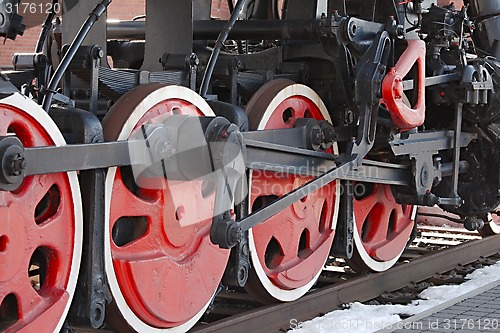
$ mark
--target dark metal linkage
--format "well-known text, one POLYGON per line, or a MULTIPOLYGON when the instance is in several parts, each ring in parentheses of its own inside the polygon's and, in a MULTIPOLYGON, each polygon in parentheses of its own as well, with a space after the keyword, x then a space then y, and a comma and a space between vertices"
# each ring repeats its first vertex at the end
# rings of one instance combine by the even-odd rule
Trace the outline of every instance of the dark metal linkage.
POLYGON ((39 53, 43 51, 43 48, 47 38, 47 36, 52 27, 53 26, 52 21, 56 15, 56 5, 60 5, 59 4, 58 0, 53 0, 49 12, 43 25, 36 45, 35 52, 35 53, 39 53))
POLYGON ((306 176, 318 176, 335 167, 335 155, 317 152, 309 150, 274 144, 248 140, 244 142, 247 146, 247 157, 246 164, 247 168, 254 170, 261 170, 267 172, 277 172, 295 174, 306 176))
POLYGON ((240 228, 241 232, 245 232, 263 221, 268 219, 281 211, 285 208, 298 201, 302 198, 313 192, 346 175, 352 167, 352 161, 348 161, 334 169, 319 177, 296 189, 284 196, 278 199, 261 209, 256 211, 239 221, 235 222, 236 226, 240 228))
POLYGON ((355 96, 356 106, 359 112, 359 128, 355 143, 350 150, 348 155, 354 155, 359 156, 358 163, 369 152, 374 143, 380 99, 379 93, 381 90, 381 83, 385 75, 391 46, 391 40, 389 34, 385 31, 378 33, 373 43, 361 58, 360 62, 357 65, 358 69, 356 74, 355 87, 355 96))
POLYGON ((353 181, 344 181, 340 183, 344 190, 344 195, 341 194, 338 212, 338 219, 336 227, 334 241, 329 254, 335 257, 344 257, 350 259, 352 258, 354 251, 354 216, 353 211, 354 195, 349 195, 354 193, 353 181))
MULTIPOLYGON (((233 0, 227 0, 228 8, 231 16, 234 11, 234 5, 233 0)), ((243 54, 243 48, 241 40, 238 40, 237 42, 238 52, 239 54, 243 54)))
POLYGON ((210 81, 217 62, 218 57, 222 48, 230 33, 236 21, 246 2, 246 0, 238 0, 235 8, 231 15, 230 19, 227 23, 217 39, 216 44, 213 50, 208 63, 207 68, 204 74, 200 90, 200 94, 204 99, 208 91, 210 81))
POLYGON ((454 136, 453 159, 453 167, 452 182, 452 186, 450 196, 452 198, 459 198, 458 192, 459 176, 460 156, 461 146, 460 146, 462 130, 462 118, 463 104, 459 102, 456 106, 456 112, 455 127, 454 136))
MULTIPOLYGON (((83 242, 88 245, 82 249, 81 266, 74 298, 67 319, 71 326, 87 327, 97 329, 103 325, 106 314, 106 306, 111 300, 105 276, 104 259, 105 199, 103 195, 104 192, 106 169, 94 169, 96 170, 83 171, 79 173, 80 187, 82 195, 83 222, 83 242)), ((71 143, 91 143, 102 142, 103 136, 101 123, 98 118, 88 112, 76 109, 62 108, 52 108, 49 114, 64 135, 71 134, 71 143)))
MULTIPOLYGON (((335 162, 339 156, 330 154, 303 149, 269 143, 245 140, 247 154, 246 165, 248 169, 257 170, 264 172, 276 172, 284 174, 294 174, 304 176, 313 176, 317 177, 325 174, 338 166, 335 162)), ((363 160, 361 165, 355 170, 349 170, 338 179, 398 185, 409 185, 410 171, 408 167, 400 165, 367 160, 363 160)))
MULTIPOLYGON (((425 78, 425 87, 430 86, 437 85, 459 80, 462 78, 460 74, 461 73, 449 73, 451 74, 447 74, 429 77, 425 78)), ((405 91, 408 90, 412 90, 414 87, 414 80, 404 80, 403 83, 403 87, 405 91)))
MULTIPOLYGON (((429 132, 415 133, 401 133, 396 135, 389 143, 393 152, 396 156, 416 154, 423 153, 422 149, 431 152, 437 152, 441 150, 452 149, 455 147, 455 131, 427 131, 429 132)), ((471 141, 475 139, 478 135, 471 133, 461 133, 464 134, 459 137, 459 143, 460 147, 467 147, 471 141)))
POLYGON ((454 218, 448 215, 443 214, 431 213, 420 213, 419 211, 418 216, 433 217, 440 218, 448 220, 452 222, 463 224, 465 220, 466 219, 458 218, 454 218))
POLYGON ((242 132, 245 141, 258 142, 264 142, 290 146, 307 149, 309 149, 307 140, 308 132, 306 126, 302 126, 298 127, 297 126, 293 128, 260 131, 242 132))
POLYGON ((31 175, 53 173, 82 170, 87 170, 105 168, 112 166, 126 166, 132 164, 129 154, 129 150, 140 151, 144 145, 144 141, 125 141, 87 144, 78 144, 58 147, 52 146, 48 147, 26 148, 24 152, 26 161, 26 176, 31 175))
POLYGON ((411 174, 411 170, 406 166, 363 159, 361 167, 360 165, 356 170, 351 170, 340 178, 344 180, 358 181, 372 183, 381 183, 393 185, 400 185, 404 186, 409 185, 409 181, 411 174))
POLYGON ((76 36, 55 72, 46 89, 45 96, 43 100, 43 109, 48 112, 52 103, 52 99, 61 80, 78 50, 94 24, 106 10, 112 0, 102 0, 89 15, 88 19, 85 22, 76 36))
POLYGON ((90 93, 91 91, 90 105, 89 109, 91 113, 97 116, 98 112, 98 102, 99 94, 98 90, 99 86, 99 70, 101 62, 101 58, 105 56, 102 48, 96 44, 90 48, 91 68, 91 86, 90 93))

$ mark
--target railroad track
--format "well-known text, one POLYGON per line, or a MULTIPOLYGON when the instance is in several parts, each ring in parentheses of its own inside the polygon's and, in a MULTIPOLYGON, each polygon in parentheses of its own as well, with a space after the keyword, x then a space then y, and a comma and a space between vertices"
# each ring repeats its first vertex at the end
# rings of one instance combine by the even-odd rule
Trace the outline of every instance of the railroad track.
MULTIPOLYGON (((414 297, 420 292, 419 287, 430 281, 435 284, 460 283, 464 276, 455 278, 452 274, 443 274, 451 271, 468 272, 473 262, 488 263, 487 257, 500 258, 500 235, 482 238, 475 232, 470 232, 464 229, 434 226, 419 226, 417 237, 403 254, 396 266, 389 270, 381 273, 357 274, 341 259, 333 259, 327 264, 314 289, 295 302, 264 305, 256 301, 242 290, 223 290, 218 294, 210 311, 190 332, 202 333, 211 332, 232 332, 239 333, 248 331, 266 333, 290 330, 290 320, 301 322, 311 319, 334 310, 344 308, 345 304, 375 300, 385 303, 387 302, 398 303, 400 299, 414 297), (415 289, 414 295, 398 297, 399 292, 394 292, 408 286, 415 289)), ((63 333, 115 333, 109 330, 74 330, 68 329, 63 333)))
POLYGON ((363 302, 375 299, 386 293, 398 290, 408 285, 423 281, 455 269, 459 269, 482 258, 498 255, 500 248, 500 235, 489 237, 483 239, 475 233, 458 228, 449 228, 429 226, 420 226, 417 237, 401 258, 400 262, 393 268, 385 272, 362 275, 356 274, 341 260, 332 260, 328 265, 316 284, 316 288, 295 302, 266 305, 259 304, 246 294, 235 290, 223 291, 217 297, 211 312, 203 321, 190 331, 199 333, 210 332, 231 332, 240 333, 244 331, 259 332, 275 332, 289 329, 291 318, 301 322, 342 307, 346 304, 356 301, 363 302))

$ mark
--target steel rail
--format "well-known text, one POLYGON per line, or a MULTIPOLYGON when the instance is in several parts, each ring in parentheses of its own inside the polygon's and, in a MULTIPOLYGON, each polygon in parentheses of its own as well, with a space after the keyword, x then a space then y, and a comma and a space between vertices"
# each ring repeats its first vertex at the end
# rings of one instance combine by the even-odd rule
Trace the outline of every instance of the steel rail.
POLYGON ((238 333, 245 332, 273 332, 289 329, 291 319, 301 322, 308 320, 330 311, 340 308, 342 304, 358 301, 363 302, 374 298, 385 292, 389 292, 400 289, 412 282, 417 282, 425 280, 436 274, 440 274, 453 269, 460 265, 465 265, 484 257, 492 256, 500 251, 500 235, 468 242, 434 253, 422 256, 408 263, 399 264, 386 272, 376 273, 350 279, 346 282, 325 287, 311 292, 295 302, 270 305, 236 315, 208 324, 200 324, 192 329, 191 332, 201 333, 212 332, 238 333))

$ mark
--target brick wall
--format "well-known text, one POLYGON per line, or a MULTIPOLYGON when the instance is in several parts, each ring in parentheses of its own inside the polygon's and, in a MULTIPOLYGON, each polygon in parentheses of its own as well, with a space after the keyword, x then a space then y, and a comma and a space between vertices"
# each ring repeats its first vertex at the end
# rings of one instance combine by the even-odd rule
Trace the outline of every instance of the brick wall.
POLYGON ((222 19, 227 19, 229 16, 229 10, 227 4, 227 0, 213 0, 212 3, 212 17, 222 19))
MULTIPOLYGON (((24 15, 24 23, 30 28, 26 30, 24 36, 18 36, 16 41, 7 40, 4 45, 0 45, 0 68, 11 68, 11 57, 13 53, 26 52, 33 52, 41 29, 41 24, 45 18, 44 14, 35 15, 33 14, 24 15)), ((145 11, 145 0, 114 0, 108 10, 108 18, 113 19, 129 20, 140 15, 144 15, 145 11)), ((224 19, 228 17, 229 13, 227 5, 227 0, 213 0, 213 4, 212 17, 224 19)), ((49 0, 28 0, 34 3, 41 4, 45 4, 49 0)))
POLYGON ((137 16, 145 14, 145 0, 114 0, 110 6, 108 12, 108 18, 113 19, 129 20, 137 16))

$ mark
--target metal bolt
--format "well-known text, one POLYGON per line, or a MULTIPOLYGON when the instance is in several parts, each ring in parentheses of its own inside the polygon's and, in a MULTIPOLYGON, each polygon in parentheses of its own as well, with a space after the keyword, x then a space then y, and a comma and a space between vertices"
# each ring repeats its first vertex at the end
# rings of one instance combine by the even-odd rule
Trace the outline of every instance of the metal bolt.
POLYGON ((104 53, 103 49, 99 46, 94 46, 91 51, 91 54, 92 58, 96 59, 100 59, 104 57, 104 53))
POLYGON ((249 250, 248 245, 247 243, 244 243, 241 250, 243 254, 243 255, 247 256, 249 254, 249 250))
POLYGON ((397 37, 403 37, 405 33, 405 30, 403 25, 398 25, 396 29, 396 33, 397 37))
POLYGON ((170 143, 169 142, 165 142, 161 147, 159 152, 160 156, 164 159, 168 159, 172 157, 172 156, 176 154, 176 149, 171 147, 170 143))
POLYGON ((427 165, 424 165, 421 170, 420 181, 422 186, 427 186, 429 180, 429 176, 428 172, 427 165))
POLYGON ((354 112, 351 110, 346 110, 345 115, 345 120, 346 124, 350 125, 351 124, 354 122, 354 112))
POLYGON ((200 62, 198 57, 194 54, 192 54, 189 59, 190 61, 191 66, 198 66, 200 62))
POLYGON ((311 140, 313 144, 320 144, 324 141, 325 137, 323 131, 319 129, 314 129, 311 134, 311 140))
POLYGON ((12 158, 10 165, 11 171, 11 175, 15 176, 19 176, 23 173, 21 172, 26 169, 26 162, 24 157, 19 154, 15 154, 12 158))
POLYGON ((401 99, 404 93, 404 89, 403 85, 402 80, 400 77, 396 77, 394 81, 393 89, 394 93, 394 98, 397 99, 401 99))
POLYGON ((230 229, 229 235, 230 243, 236 244, 241 237, 242 235, 242 231, 240 227, 234 227, 230 229))

